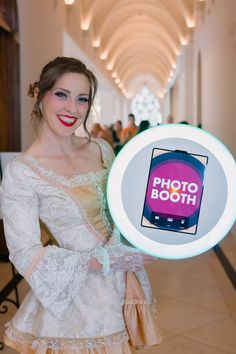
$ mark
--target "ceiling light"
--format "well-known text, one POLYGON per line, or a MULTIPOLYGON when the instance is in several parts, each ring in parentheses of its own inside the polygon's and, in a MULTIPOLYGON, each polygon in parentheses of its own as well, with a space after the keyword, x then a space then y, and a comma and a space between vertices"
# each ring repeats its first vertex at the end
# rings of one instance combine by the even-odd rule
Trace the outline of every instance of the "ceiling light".
POLYGON ((126 95, 125 93, 126 98, 131 99, 132 97, 132 93, 130 92, 126 92, 126 95))
POLYGON ((88 30, 90 25, 89 20, 85 21, 82 21, 81 24, 81 29, 85 31, 87 31, 88 30))
POLYGON ((180 40, 181 45, 185 46, 186 45, 188 44, 188 40, 187 39, 182 37, 180 40))
POLYGON ((190 18, 188 18, 186 19, 187 27, 190 28, 194 28, 196 24, 195 20, 190 18))
POLYGON ((115 83, 119 84, 120 83, 120 79, 117 77, 116 76, 115 83))
POLYGON ((107 52, 104 52, 100 54, 100 59, 102 60, 106 60, 107 58, 107 52))
POLYGON ((158 92, 158 94, 157 94, 159 99, 163 99, 164 97, 164 92, 158 92))
POLYGON ((117 77, 117 73, 115 72, 114 73, 113 71, 112 76, 114 79, 117 77))
POLYGON ((67 5, 73 5, 75 1, 76 0, 64 0, 64 3, 67 5))
POLYGON ((178 48, 175 52, 176 56, 178 56, 182 53, 181 52, 178 48))
POLYGON ((96 48, 98 48, 100 45, 100 41, 98 38, 97 40, 95 40, 92 42, 92 46, 96 48))
POLYGON ((109 70, 109 71, 113 69, 113 64, 112 63, 108 63, 106 66, 107 70, 109 70))

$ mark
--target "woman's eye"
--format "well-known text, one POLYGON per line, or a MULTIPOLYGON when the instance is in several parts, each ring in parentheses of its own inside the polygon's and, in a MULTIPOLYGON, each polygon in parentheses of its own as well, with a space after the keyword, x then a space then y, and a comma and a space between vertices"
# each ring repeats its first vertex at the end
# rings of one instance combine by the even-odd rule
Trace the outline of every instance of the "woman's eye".
POLYGON ((59 92, 55 92, 55 95, 60 98, 66 99, 67 98, 67 94, 61 91, 57 91, 59 92))
POLYGON ((80 104, 84 104, 88 102, 88 98, 86 97, 80 97, 79 96, 78 101, 80 104))

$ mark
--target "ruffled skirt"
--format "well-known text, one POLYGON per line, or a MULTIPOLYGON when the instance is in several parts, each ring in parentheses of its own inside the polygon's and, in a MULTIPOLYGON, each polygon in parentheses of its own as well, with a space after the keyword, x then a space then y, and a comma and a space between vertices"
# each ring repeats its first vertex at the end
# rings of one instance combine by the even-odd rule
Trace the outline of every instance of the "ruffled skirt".
POLYGON ((4 343, 22 354, 47 354, 51 353, 56 354, 131 354, 135 353, 135 348, 132 347, 128 341, 127 333, 125 330, 114 334, 110 336, 100 338, 82 339, 45 338, 37 338, 29 334, 20 332, 10 323, 4 337, 4 343))
POLYGON ((22 354, 47 354, 51 353, 56 354, 131 354, 136 353, 137 348, 153 346, 161 343, 162 340, 158 326, 154 306, 150 306, 146 301, 143 290, 135 274, 129 271, 126 275, 126 285, 125 300, 123 308, 123 314, 126 328, 120 332, 103 337, 89 338, 57 338, 47 337, 39 338, 27 333, 23 333, 15 328, 13 324, 9 322, 4 339, 5 344, 11 347, 22 354))
POLYGON ((60 349, 55 349, 44 347, 39 347, 36 349, 32 349, 31 345, 27 343, 23 343, 11 340, 6 335, 4 339, 5 344, 11 347, 20 353, 25 354, 132 354, 137 352, 128 342, 122 342, 124 343, 106 345, 93 348, 77 349, 79 350, 73 349, 62 350, 60 349))

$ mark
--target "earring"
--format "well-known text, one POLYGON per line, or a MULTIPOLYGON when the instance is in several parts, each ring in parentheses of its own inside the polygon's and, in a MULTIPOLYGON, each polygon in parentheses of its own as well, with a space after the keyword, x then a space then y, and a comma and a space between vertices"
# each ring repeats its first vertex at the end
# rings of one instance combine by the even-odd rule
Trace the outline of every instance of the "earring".
POLYGON ((43 110, 43 106, 42 102, 40 102, 39 107, 40 110, 42 111, 43 110))

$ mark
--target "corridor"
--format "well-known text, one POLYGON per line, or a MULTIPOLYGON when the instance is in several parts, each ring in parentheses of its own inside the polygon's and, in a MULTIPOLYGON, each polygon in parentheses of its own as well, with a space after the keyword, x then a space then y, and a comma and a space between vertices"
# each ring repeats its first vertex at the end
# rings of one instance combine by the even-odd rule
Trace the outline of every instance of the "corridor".
MULTIPOLYGON (((185 123, 200 128, 216 137, 235 157, 236 151, 235 127, 236 111, 235 83, 236 79, 236 0, 39 0, 0 0, 0 88, 3 92, 0 96, 0 154, 7 152, 19 153, 27 150, 37 136, 31 117, 34 101, 27 96, 29 86, 38 82, 41 68, 50 60, 57 57, 72 57, 81 60, 95 75, 98 81, 98 91, 88 118, 88 131, 92 132, 94 125, 99 125, 105 132, 118 133, 114 128, 118 122, 124 129, 129 128, 128 124, 131 112, 136 134, 143 121, 150 126, 185 123)), ((160 346, 138 350, 138 354, 236 354, 236 225, 215 248, 192 258, 180 260, 157 259, 153 264, 146 266, 152 284, 163 342, 160 346)), ((8 285, 12 278, 11 262, 1 261, 2 254, 6 259, 5 236, 0 223, 0 354, 14 354, 14 350, 3 345, 4 327, 16 312, 14 291, 8 296, 8 285)), ((20 305, 30 288, 24 278, 18 285, 20 305)), ((116 135, 117 141, 112 137, 111 147, 121 149, 121 132, 116 135)), ((72 134, 83 139, 86 134, 81 124, 72 134)), ((0 177, 2 177, 3 162, 0 155, 0 177)), ((216 202, 210 211, 215 213, 216 202)))

